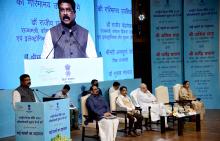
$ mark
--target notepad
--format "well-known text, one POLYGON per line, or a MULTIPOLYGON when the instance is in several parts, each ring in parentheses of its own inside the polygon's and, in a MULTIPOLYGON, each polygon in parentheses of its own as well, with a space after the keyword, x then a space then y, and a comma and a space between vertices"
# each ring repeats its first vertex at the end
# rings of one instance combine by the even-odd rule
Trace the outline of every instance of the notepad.
POLYGON ((106 119, 113 119, 118 118, 116 116, 112 115, 111 116, 103 117, 106 119))

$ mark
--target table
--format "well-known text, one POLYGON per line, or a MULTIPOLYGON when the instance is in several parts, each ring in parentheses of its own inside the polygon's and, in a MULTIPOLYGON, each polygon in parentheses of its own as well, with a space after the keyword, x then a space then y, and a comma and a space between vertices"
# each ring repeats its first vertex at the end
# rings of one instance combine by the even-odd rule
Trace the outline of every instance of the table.
MULTIPOLYGON (((182 136, 183 134, 184 124, 184 120, 185 118, 189 118, 195 116, 196 127, 196 131, 201 131, 200 115, 201 114, 196 114, 194 115, 187 115, 180 117, 171 116, 167 116, 167 117, 169 117, 176 118, 177 120, 178 126, 177 130, 178 128, 178 136, 182 136)), ((165 118, 166 116, 161 116, 160 115, 161 125, 161 133, 165 133, 166 132, 165 123, 165 118)))

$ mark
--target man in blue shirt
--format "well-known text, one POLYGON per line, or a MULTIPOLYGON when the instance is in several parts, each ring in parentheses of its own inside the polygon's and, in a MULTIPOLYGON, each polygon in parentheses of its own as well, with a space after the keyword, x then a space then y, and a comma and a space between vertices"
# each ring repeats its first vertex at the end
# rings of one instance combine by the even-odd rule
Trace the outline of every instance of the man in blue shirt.
POLYGON ((88 98, 86 102, 86 104, 88 111, 89 115, 89 119, 90 121, 98 119, 99 130, 99 134, 101 139, 101 141, 114 141, 116 137, 119 121, 116 117, 111 114, 107 103, 102 96, 100 96, 98 88, 95 84, 91 88, 91 94, 88 98))

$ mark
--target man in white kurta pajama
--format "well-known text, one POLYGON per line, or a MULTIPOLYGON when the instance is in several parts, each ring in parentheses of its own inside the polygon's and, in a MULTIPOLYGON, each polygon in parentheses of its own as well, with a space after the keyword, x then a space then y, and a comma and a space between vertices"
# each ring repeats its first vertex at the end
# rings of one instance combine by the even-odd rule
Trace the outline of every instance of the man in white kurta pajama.
MULTIPOLYGON (((166 112, 165 105, 162 103, 158 103, 156 98, 147 88, 146 84, 143 83, 139 86, 141 87, 136 89, 131 93, 137 93, 137 101, 140 106, 142 109, 142 113, 144 117, 148 117, 149 110, 148 112, 149 105, 151 108, 151 120, 154 121, 160 120, 160 116, 166 116, 166 112)), ((168 127, 167 122, 167 120, 165 120, 165 126, 168 127)))

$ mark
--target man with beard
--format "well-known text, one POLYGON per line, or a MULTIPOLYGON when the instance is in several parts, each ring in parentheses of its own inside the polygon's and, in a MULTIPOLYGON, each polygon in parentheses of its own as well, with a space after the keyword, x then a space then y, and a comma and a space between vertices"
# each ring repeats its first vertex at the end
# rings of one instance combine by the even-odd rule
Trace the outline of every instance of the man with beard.
POLYGON ((13 105, 15 109, 15 103, 18 102, 36 102, 34 94, 32 90, 32 89, 29 88, 31 84, 31 80, 29 75, 27 74, 22 74, 20 77, 20 86, 16 88, 13 92, 13 105))
POLYGON ((99 91, 99 94, 102 95, 102 91, 99 87, 99 83, 97 79, 93 79, 91 82, 90 92, 92 87, 93 86, 97 86, 99 91))
POLYGON ((86 106, 88 110, 88 113, 89 115, 87 120, 89 121, 98 120, 99 132, 100 137, 101 141, 115 141, 116 136, 118 127, 119 121, 115 116, 110 113, 110 110, 108 105, 104 98, 99 94, 99 90, 97 86, 95 85, 94 84, 91 88, 91 95, 87 98, 86 102, 86 106))
POLYGON ((97 55, 94 43, 88 31, 84 28, 78 25, 75 20, 76 17, 75 4, 74 0, 58 0, 59 18, 60 16, 61 23, 51 28, 46 34, 43 49, 41 56, 42 59, 61 58, 78 58, 97 57, 97 55))

